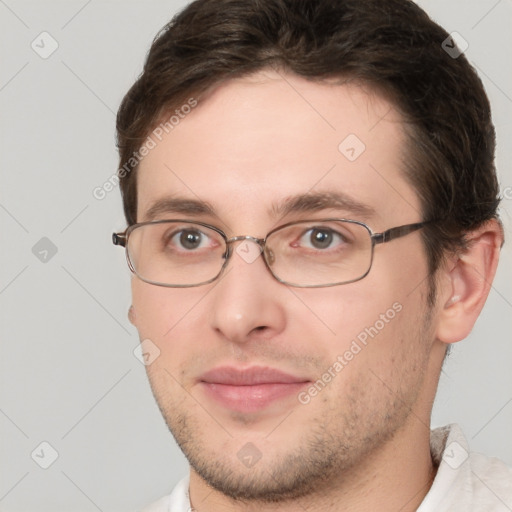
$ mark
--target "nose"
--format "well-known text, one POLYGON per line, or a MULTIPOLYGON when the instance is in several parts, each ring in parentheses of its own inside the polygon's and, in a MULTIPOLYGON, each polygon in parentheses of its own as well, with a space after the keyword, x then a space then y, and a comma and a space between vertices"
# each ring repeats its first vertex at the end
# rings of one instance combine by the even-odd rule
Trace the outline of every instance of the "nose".
POLYGON ((283 331, 286 323, 285 302, 288 292, 283 284, 275 280, 267 268, 261 254, 261 247, 252 241, 246 240, 236 241, 232 248, 233 252, 224 273, 209 294, 211 303, 211 328, 226 340, 235 343, 245 343, 254 339, 269 339, 283 331))

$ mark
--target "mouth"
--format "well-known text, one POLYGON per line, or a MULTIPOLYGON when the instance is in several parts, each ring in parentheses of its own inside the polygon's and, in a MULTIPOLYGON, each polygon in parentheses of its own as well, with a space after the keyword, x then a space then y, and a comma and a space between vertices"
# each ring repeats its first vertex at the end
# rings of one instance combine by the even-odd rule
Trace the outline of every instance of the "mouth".
POLYGON ((302 388, 308 385, 311 381, 302 377, 294 376, 273 368, 265 367, 251 367, 243 370, 233 367, 225 366, 216 368, 202 375, 199 379, 199 383, 207 396, 226 408, 234 411, 247 413, 260 411, 268 407, 275 402, 282 401, 298 394, 302 388))

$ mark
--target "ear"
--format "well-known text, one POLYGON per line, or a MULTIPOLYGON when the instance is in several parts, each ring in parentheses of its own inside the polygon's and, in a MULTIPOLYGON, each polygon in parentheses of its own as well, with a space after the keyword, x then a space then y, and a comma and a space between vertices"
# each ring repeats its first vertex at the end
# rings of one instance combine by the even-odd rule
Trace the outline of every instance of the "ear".
POLYGON ((468 248, 462 253, 448 259, 439 276, 438 299, 441 303, 436 335, 439 340, 445 343, 453 343, 464 339, 471 331, 481 311, 489 293, 499 260, 499 254, 503 239, 503 229, 501 224, 497 219, 492 219, 476 230, 467 234, 468 248))
POLYGON ((136 319, 135 310, 133 306, 134 305, 130 305, 128 312, 128 318, 130 322, 132 325, 136 326, 136 319))

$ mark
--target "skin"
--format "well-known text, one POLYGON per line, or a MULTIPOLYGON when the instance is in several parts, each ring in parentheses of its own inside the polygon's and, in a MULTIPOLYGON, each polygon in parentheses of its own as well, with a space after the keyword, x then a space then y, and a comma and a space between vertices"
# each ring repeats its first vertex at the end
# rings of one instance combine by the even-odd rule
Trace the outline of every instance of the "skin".
MULTIPOLYGON (((430 413, 447 344, 467 336, 484 303, 497 265, 501 231, 493 220, 471 235, 473 242, 466 255, 448 257, 437 274, 437 304, 431 309, 427 307, 427 262, 419 232, 376 247, 371 273, 359 282, 327 288, 305 289, 289 287, 273 279, 261 257, 248 264, 235 252, 221 280, 194 288, 166 288, 148 284, 133 276, 130 318, 142 339, 150 339, 160 349, 160 355, 147 369, 153 392, 166 422, 191 464, 190 499, 195 511, 351 510, 412 511, 420 505, 436 473, 429 452, 430 413), (245 369, 255 365, 274 367, 312 382, 318 380, 365 328, 372 325, 397 302, 402 310, 305 406, 293 395, 254 413, 238 413, 220 405, 204 393, 199 381, 201 374, 223 364, 245 369), (236 455, 249 442, 262 456, 252 467, 246 467, 236 455)), ((335 216, 365 221, 376 232, 421 220, 419 197, 402 175, 405 140, 400 116, 384 98, 355 85, 317 84, 283 72, 266 71, 224 83, 200 101, 197 107, 144 158, 138 171, 138 222, 146 220, 146 211, 159 199, 170 194, 210 203, 216 215, 179 212, 160 213, 157 219, 184 218, 214 224, 231 236, 244 234, 263 238, 273 227, 290 221, 335 216), (271 205, 299 193, 340 191, 376 210, 368 219, 343 208, 276 216, 270 215, 271 205), (337 148, 348 134, 356 134, 367 149, 352 163, 337 148)))

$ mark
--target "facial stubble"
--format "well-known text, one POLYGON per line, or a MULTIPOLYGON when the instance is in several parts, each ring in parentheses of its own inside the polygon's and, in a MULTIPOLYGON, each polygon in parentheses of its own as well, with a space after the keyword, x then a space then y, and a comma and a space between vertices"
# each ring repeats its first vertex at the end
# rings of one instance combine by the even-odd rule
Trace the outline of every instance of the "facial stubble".
MULTIPOLYGON (((343 372, 335 378, 345 381, 342 386, 325 390, 309 404, 305 405, 299 403, 274 423, 292 422, 296 431, 285 439, 288 445, 276 439, 276 445, 272 445, 272 434, 264 439, 254 439, 253 444, 261 449, 261 459, 249 469, 236 455, 245 442, 222 426, 221 413, 212 414, 179 384, 169 371, 157 367, 147 370, 153 393, 169 429, 194 470, 208 485, 234 500, 268 503, 284 502, 308 496, 323 495, 331 488, 340 489, 346 479, 351 479, 365 467, 374 455, 406 426, 423 384, 428 361, 431 334, 431 319, 428 311, 416 332, 400 339, 394 354, 388 354, 394 361, 386 375, 376 368, 360 367, 359 373, 353 372, 346 379, 343 372), (222 436, 223 442, 214 446, 211 440, 210 431, 222 436), (310 407, 311 415, 304 417, 304 407, 310 407)), ((238 425, 254 423, 249 421, 238 421, 238 425)))

